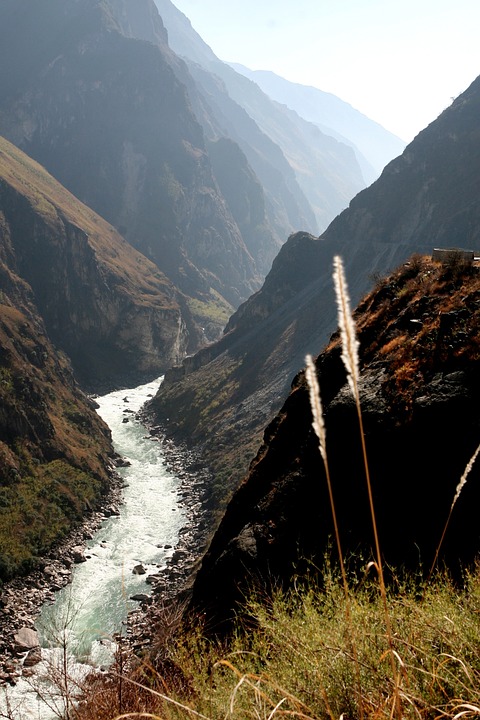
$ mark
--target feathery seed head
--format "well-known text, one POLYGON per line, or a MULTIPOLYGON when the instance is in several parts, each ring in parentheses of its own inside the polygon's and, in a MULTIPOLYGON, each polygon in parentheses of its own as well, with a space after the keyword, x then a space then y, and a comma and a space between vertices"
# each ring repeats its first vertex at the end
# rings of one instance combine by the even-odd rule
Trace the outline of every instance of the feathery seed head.
POLYGON ((343 262, 340 256, 335 256, 333 277, 337 304, 339 325, 342 344, 342 359, 347 372, 347 379, 353 395, 357 402, 359 399, 358 391, 359 373, 359 363, 358 352, 359 344, 356 334, 356 329, 350 306, 350 300, 344 270, 343 262))
POLYGON ((456 488, 455 495, 451 506, 451 510, 452 510, 458 499, 463 488, 467 481, 467 477, 472 469, 474 464, 477 457, 480 452, 480 444, 476 449, 473 455, 468 463, 460 480, 456 488))
POLYGON ((326 463, 326 431, 321 401, 320 392, 315 366, 312 356, 310 354, 306 356, 306 368, 305 373, 307 382, 309 389, 309 395, 312 414, 312 426, 319 440, 319 447, 322 458, 326 463))

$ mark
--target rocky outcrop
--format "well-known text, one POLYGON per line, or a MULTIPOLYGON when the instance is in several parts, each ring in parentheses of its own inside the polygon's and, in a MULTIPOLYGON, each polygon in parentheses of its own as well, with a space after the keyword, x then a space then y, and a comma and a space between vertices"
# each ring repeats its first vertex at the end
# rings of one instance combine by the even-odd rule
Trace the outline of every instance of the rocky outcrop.
MULTIPOLYGON (((360 388, 365 438, 381 547, 386 564, 397 569, 429 570, 462 473, 480 440, 478 357, 478 323, 480 319, 480 277, 478 268, 448 268, 426 259, 415 259, 379 285, 361 304, 356 315, 360 344, 361 381, 360 388)), ((304 373, 299 374, 280 413, 265 431, 264 441, 243 484, 235 494, 205 557, 194 585, 192 607, 205 611, 211 624, 227 619, 244 593, 258 582, 264 589, 276 584, 287 585, 310 568, 321 568, 327 550, 333 548, 333 528, 324 470, 311 424, 311 413, 304 373)), ((366 563, 372 556, 372 532, 357 414, 345 376, 339 339, 336 335, 316 363, 326 422, 328 459, 344 555, 352 562, 366 563)), ((440 557, 454 572, 480 552, 480 537, 476 515, 480 499, 479 468, 476 462, 455 506, 440 557)))

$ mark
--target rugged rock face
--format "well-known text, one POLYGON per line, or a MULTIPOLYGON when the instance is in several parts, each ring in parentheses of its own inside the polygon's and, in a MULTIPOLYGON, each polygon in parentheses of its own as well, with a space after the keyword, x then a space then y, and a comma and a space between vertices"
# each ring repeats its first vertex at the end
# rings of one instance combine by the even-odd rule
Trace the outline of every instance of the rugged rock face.
MULTIPOLYGON (((361 380, 360 387, 366 444, 382 551, 387 564, 429 571, 460 478, 480 439, 478 359, 479 355, 480 279, 478 268, 442 265, 416 257, 386 280, 362 302, 356 314, 360 343, 361 380)), ((324 467, 318 451, 318 442, 311 428, 311 415, 304 373, 298 375, 283 408, 265 432, 264 443, 251 466, 250 472, 230 503, 195 581, 192 606, 205 610, 213 623, 227 618, 247 588, 259 579, 263 587, 276 582, 287 585, 312 562, 320 568, 333 533, 324 467)), ((340 357, 340 344, 337 335, 316 362, 326 421, 328 460, 344 553, 366 563, 371 558, 372 534, 357 416, 340 357)), ((480 535, 476 518, 480 497, 479 468, 476 462, 455 506, 440 558, 456 571, 460 563, 471 561, 480 549, 480 535)))
POLYGON ((480 78, 408 146, 403 155, 390 163, 376 183, 356 196, 348 209, 336 218, 319 239, 305 233, 294 234, 282 248, 262 288, 239 308, 229 322, 223 339, 170 375, 155 400, 155 413, 160 420, 168 423, 174 437, 190 440, 199 446, 218 476, 219 494, 228 495, 246 470, 267 420, 279 409, 293 377, 304 364, 305 354, 320 351, 336 327, 336 313, 331 276, 333 255, 343 255, 352 300, 355 304, 374 284, 375 278, 389 272, 415 252, 431 254, 433 246, 476 248, 480 223, 480 203, 474 178, 480 169, 480 146, 477 121, 480 101, 480 78), (189 404, 197 421, 191 424, 182 413, 189 404))
POLYGON ((41 163, 74 194, 113 224, 131 244, 148 256, 190 300, 190 304, 203 327, 205 317, 218 328, 223 327, 226 314, 260 286, 255 264, 221 195, 213 174, 202 130, 192 110, 185 85, 178 78, 180 63, 166 44, 165 31, 152 1, 135 2, 89 0, 85 2, 49 0, 40 4, 27 0, 7 0, 0 8, 0 132, 41 163))
POLYGON ((70 356, 78 380, 91 389, 106 388, 161 372, 184 354, 187 343, 187 330, 183 318, 188 315, 180 295, 156 267, 124 241, 114 229, 75 198, 38 165, 5 140, 0 139, 0 233, 2 258, 11 270, 28 283, 34 294, 36 305, 51 339, 70 356))
MULTIPOLYGON (((117 16, 121 17, 122 32, 130 37, 145 39, 160 45, 179 81, 185 86, 191 106, 207 140, 206 148, 215 178, 227 207, 237 225, 258 272, 262 278, 266 275, 276 254, 290 232, 298 228, 317 229, 314 213, 295 178, 295 174, 280 148, 230 96, 224 82, 216 75, 195 62, 186 64, 165 43, 166 30, 161 35, 156 28, 159 22, 169 26, 168 41, 175 50, 176 44, 175 19, 184 19, 190 29, 181 48, 190 46, 193 51, 179 54, 187 59, 196 54, 193 48, 197 43, 206 47, 201 39, 195 34, 185 17, 170 3, 157 3, 162 19, 153 23, 156 38, 152 40, 152 29, 148 29, 149 19, 154 13, 155 6, 152 2, 139 8, 138 4, 113 1, 117 16), (130 17, 130 25, 125 24, 125 17, 130 17), (142 27, 139 22, 141 15, 143 19, 142 27)), ((296 137, 302 146, 306 139, 296 137)), ((217 60, 218 66, 224 66, 217 60)))
POLYGON ((263 277, 267 274, 278 251, 285 239, 284 229, 290 224, 286 221, 277 228, 277 233, 272 232, 275 225, 268 220, 268 207, 263 187, 251 167, 246 157, 238 144, 228 138, 220 137, 209 142, 209 152, 216 179, 231 212, 241 232, 247 247, 263 277))

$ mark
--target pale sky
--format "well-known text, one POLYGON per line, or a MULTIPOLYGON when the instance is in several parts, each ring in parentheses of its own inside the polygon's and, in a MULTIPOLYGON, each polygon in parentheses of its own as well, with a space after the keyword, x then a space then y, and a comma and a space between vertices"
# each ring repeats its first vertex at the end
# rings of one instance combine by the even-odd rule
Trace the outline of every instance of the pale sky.
POLYGON ((408 142, 443 111, 480 73, 480 0, 171 0, 190 19, 193 26, 221 60, 240 63, 254 70, 270 70, 291 81, 313 86, 336 95, 408 142))

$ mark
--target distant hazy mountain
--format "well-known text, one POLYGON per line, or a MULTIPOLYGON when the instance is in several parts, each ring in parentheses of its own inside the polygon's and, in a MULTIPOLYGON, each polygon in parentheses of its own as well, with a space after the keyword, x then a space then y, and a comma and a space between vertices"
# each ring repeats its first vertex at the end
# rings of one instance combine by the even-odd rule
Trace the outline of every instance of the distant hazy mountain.
POLYGON ((324 132, 356 148, 357 156, 368 185, 378 177, 387 163, 399 155, 405 147, 405 142, 336 96, 314 87, 291 82, 267 70, 254 71, 238 63, 230 63, 233 68, 255 82, 268 96, 294 110, 303 118, 316 124, 324 132))
POLYGON ((320 131, 317 125, 307 122, 297 114, 273 101, 254 84, 217 58, 192 27, 190 21, 168 0, 155 0, 168 32, 169 42, 177 54, 185 58, 197 82, 203 89, 205 99, 218 115, 219 122, 225 134, 232 136, 241 147, 272 200, 278 195, 278 173, 280 158, 273 162, 271 153, 268 157, 277 172, 272 175, 272 169, 265 168, 265 154, 258 152, 258 144, 251 147, 252 134, 239 110, 243 109, 267 138, 280 150, 290 167, 289 187, 299 203, 299 197, 292 180, 293 177, 315 212, 317 228, 310 224, 292 228, 312 231, 324 229, 328 223, 366 183, 351 147, 320 131), (228 95, 228 99, 219 97, 221 93, 228 95), (195 66, 203 68, 203 74, 195 66), (212 73, 217 79, 216 83, 212 78, 212 73))
POLYGON ((224 337, 204 353, 190 358, 184 367, 169 373, 152 406, 160 421, 170 417, 169 428, 175 437, 190 440, 200 448, 217 473, 219 494, 240 479, 248 464, 253 446, 259 443, 267 418, 280 407, 294 375, 303 366, 305 354, 319 352, 336 326, 336 310, 331 276, 333 255, 340 254, 344 259, 352 300, 355 304, 380 276, 390 271, 414 253, 431 254, 433 247, 459 246, 478 250, 480 226, 480 195, 477 188, 480 171, 480 141, 478 131, 480 108, 480 77, 442 115, 415 138, 402 155, 389 164, 375 184, 358 194, 318 239, 306 233, 293 234, 281 249, 262 288, 240 307, 230 320, 224 337))
POLYGON ((238 145, 263 189, 267 217, 276 234, 278 240, 274 253, 269 256, 268 270, 278 250, 292 230, 299 227, 317 227, 315 214, 298 182, 294 171, 280 148, 268 135, 263 132, 249 114, 232 99, 223 81, 215 74, 196 64, 189 63, 189 71, 195 82, 195 89, 201 94, 202 106, 207 106, 208 112, 200 112, 194 105, 197 116, 203 124, 205 134, 212 144, 227 139, 233 141, 238 145))

